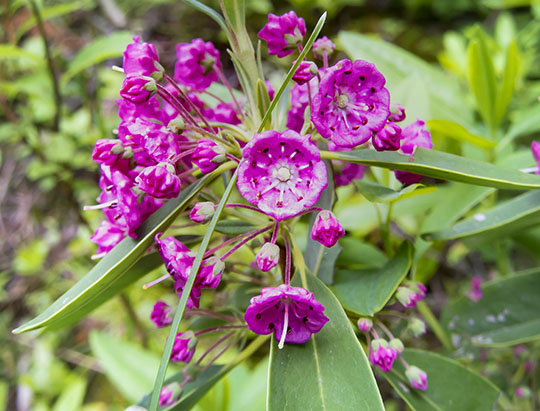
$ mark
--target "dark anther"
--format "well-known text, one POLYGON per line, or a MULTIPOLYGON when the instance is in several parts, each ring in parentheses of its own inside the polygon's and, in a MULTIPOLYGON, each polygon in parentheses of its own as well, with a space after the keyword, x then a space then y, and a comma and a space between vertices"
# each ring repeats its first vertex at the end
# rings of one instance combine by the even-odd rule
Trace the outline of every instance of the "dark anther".
POLYGON ((256 319, 260 319, 261 318, 261 314, 259 313, 256 314, 256 319))

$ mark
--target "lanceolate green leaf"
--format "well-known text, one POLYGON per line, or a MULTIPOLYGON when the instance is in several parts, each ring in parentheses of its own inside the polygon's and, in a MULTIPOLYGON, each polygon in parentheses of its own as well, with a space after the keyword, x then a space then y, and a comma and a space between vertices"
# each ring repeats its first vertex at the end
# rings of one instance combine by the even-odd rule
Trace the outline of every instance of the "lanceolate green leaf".
POLYGON ((346 161, 354 163, 406 171, 421 174, 428 177, 504 189, 519 190, 536 189, 540 188, 540 176, 523 173, 517 170, 509 169, 470 159, 434 150, 418 148, 415 153, 413 161, 409 161, 409 156, 393 152, 378 152, 374 150, 364 149, 347 152, 322 152, 324 158, 346 161))
MULTIPOLYGON (((401 199, 420 194, 415 191, 424 186, 421 184, 414 184, 406 187, 400 190, 394 190, 392 189, 374 182, 360 180, 354 182, 360 193, 370 201, 375 202, 383 203, 399 201, 401 199)), ((429 187, 428 192, 434 191, 435 187, 429 187)))
POLYGON ((486 346, 499 346, 512 345, 539 339, 540 335, 540 319, 538 315, 540 311, 540 300, 537 295, 540 288, 540 268, 529 272, 498 280, 489 283, 482 288, 483 296, 480 301, 474 302, 463 296, 447 305, 442 314, 441 322, 451 333, 456 334, 458 338, 454 337, 454 341, 458 348, 462 339, 470 339, 474 344, 486 346))
POLYGON ((232 166, 227 163, 183 190, 177 198, 169 201, 142 224, 138 231, 138 240, 127 237, 111 251, 84 277, 42 313, 37 317, 15 329, 13 333, 20 333, 43 327, 54 329, 71 324, 77 319, 91 311, 104 301, 116 294, 129 284, 141 277, 145 272, 137 271, 129 272, 153 243, 155 234, 166 229, 174 220, 180 212, 184 210, 197 193, 217 176, 232 166))
POLYGON ((500 123, 506 113, 508 106, 512 99, 517 78, 520 62, 520 56, 515 42, 513 39, 509 44, 507 52, 504 71, 502 81, 498 90, 497 98, 495 104, 495 119, 497 123, 500 123))
POLYGON ((338 270, 335 274, 334 284, 331 288, 345 309, 359 315, 366 315, 370 316, 381 310, 389 300, 407 273, 411 265, 413 256, 413 248, 411 243, 406 240, 402 245, 394 257, 387 262, 384 266, 379 269, 359 270, 338 270))
POLYGON ((454 121, 442 120, 429 120, 427 124, 432 133, 441 135, 459 141, 466 142, 485 149, 489 149, 494 147, 498 144, 496 142, 471 133, 464 127, 454 121))
POLYGON ((305 344, 286 344, 282 350, 278 349, 276 340, 272 336, 267 404, 268 411, 283 410, 366 410, 375 411, 384 409, 375 381, 365 354, 354 333, 350 323, 334 295, 318 278, 307 272, 303 279, 298 272, 293 281, 293 285, 306 287, 314 293, 315 298, 325 306, 325 313, 330 320, 319 333, 315 334, 305 344))
POLYGON ((411 388, 405 375, 404 367, 399 361, 395 362, 391 371, 387 373, 382 373, 398 394, 402 397, 412 410, 419 411, 452 411, 459 410, 490 411, 494 409, 500 393, 496 386, 483 377, 459 364, 459 363, 444 356, 420 350, 406 348, 402 356, 410 365, 414 365, 427 372, 428 376, 428 387, 425 392, 411 388))
POLYGON ((428 240, 447 240, 468 237, 485 233, 502 235, 506 234, 530 227, 535 224, 540 222, 540 191, 531 191, 516 197, 487 211, 478 213, 470 218, 460 222, 452 227, 437 231, 424 234, 423 237, 428 240))

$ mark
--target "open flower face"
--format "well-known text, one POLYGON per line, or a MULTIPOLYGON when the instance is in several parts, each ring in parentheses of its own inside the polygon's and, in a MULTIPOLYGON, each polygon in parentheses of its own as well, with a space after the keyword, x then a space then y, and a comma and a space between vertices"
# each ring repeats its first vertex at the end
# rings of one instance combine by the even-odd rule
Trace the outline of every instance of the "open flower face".
POLYGON ((262 211, 278 220, 282 220, 296 215, 316 203, 327 184, 327 177, 325 164, 320 160, 320 153, 315 144, 310 141, 310 135, 301 135, 291 130, 287 130, 283 134, 276 131, 267 131, 256 135, 246 146, 243 151, 244 160, 239 166, 237 186, 240 192, 247 201, 259 207, 262 211))

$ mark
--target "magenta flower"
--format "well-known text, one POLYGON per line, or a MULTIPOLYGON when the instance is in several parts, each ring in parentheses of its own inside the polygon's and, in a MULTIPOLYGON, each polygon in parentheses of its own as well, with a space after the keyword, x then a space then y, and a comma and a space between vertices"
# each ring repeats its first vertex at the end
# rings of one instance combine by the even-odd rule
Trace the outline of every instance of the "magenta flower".
POLYGON ((311 135, 301 135, 291 130, 281 133, 271 130, 256 135, 243 149, 244 160, 239 165, 237 186, 243 197, 249 202, 259 207, 262 211, 278 220, 282 220, 296 215, 316 203, 327 184, 326 166, 320 158, 320 153, 315 144, 310 141, 311 135))
POLYGON ((327 57, 331 55, 335 49, 336 45, 326 36, 324 36, 313 43, 312 49, 315 57, 320 59, 324 59, 324 53, 326 53, 327 57))
POLYGON ((241 122, 236 111, 234 107, 231 103, 220 102, 211 112, 207 117, 213 121, 225 123, 235 125, 242 123, 241 122))
POLYGON ((471 281, 471 288, 466 294, 467 297, 471 300, 475 302, 477 302, 481 300, 483 295, 481 287, 483 280, 481 276, 477 275, 476 274, 471 281))
POLYGON ((95 147, 92 154, 92 160, 100 164, 113 165, 117 168, 124 169, 129 165, 129 160, 121 158, 125 151, 121 141, 117 139, 100 139, 95 142, 95 147))
POLYGON ((370 331, 373 326, 373 321, 369 318, 363 317, 358 319, 357 325, 360 331, 366 332, 370 331))
POLYGON ((215 204, 211 202, 197 202, 191 211, 189 216, 191 220, 197 223, 205 223, 209 222, 212 218, 217 208, 215 204))
POLYGON ((298 45, 302 43, 306 30, 305 22, 303 18, 299 18, 293 10, 280 16, 270 13, 268 16, 268 23, 259 31, 258 36, 267 42, 268 50, 269 54, 276 55, 281 58, 291 54, 298 49, 298 45))
POLYGON ((334 175, 336 186, 344 186, 349 185, 353 181, 357 179, 362 179, 366 168, 367 167, 363 165, 350 163, 346 162, 343 166, 340 172, 336 172, 334 175))
POLYGON ((369 356, 370 362, 374 365, 378 366, 381 370, 387 372, 391 370, 394 361, 397 357, 396 351, 392 348, 391 348, 386 340, 380 338, 376 338, 371 343, 371 350, 369 356))
MULTIPOLYGON (((410 155, 411 161, 417 147, 431 149, 433 148, 432 137, 428 130, 425 129, 425 122, 417 118, 417 121, 404 128, 401 135, 401 145, 400 150, 404 153, 410 155)), ((406 185, 414 184, 420 182, 423 176, 418 174, 405 171, 396 170, 394 173, 397 179, 402 183, 406 185)))
POLYGON ((97 254, 107 253, 113 249, 125 236, 125 231, 122 227, 112 223, 108 220, 104 220, 93 235, 90 238, 90 240, 98 245, 97 254))
POLYGON ((176 46, 177 61, 175 66, 174 79, 180 83, 196 90, 203 90, 207 88, 214 82, 218 80, 218 76, 214 69, 214 65, 220 70, 221 64, 218 51, 211 42, 204 42, 202 39, 198 38, 189 43, 181 43, 176 46))
POLYGON ((533 141, 531 144, 531 149, 534 159, 537 164, 537 167, 536 174, 540 174, 540 143, 536 141, 533 141))
POLYGON ((401 128, 396 124, 394 122, 388 121, 382 129, 380 130, 373 136, 372 141, 374 148, 378 151, 395 151, 400 148, 401 128))
POLYGON ((406 284, 399 287, 396 292, 396 299, 406 308, 412 308, 416 307, 417 303, 425 297, 426 288, 422 283, 407 282, 406 284))
POLYGON ((405 120, 406 116, 404 107, 399 104, 396 104, 391 106, 391 111, 388 120, 394 122, 400 122, 404 120, 405 120))
POLYGON ((308 82, 317 74, 318 70, 317 66, 313 62, 309 61, 302 61, 294 74, 292 78, 297 84, 302 85, 308 82))
POLYGON ((275 337, 280 343, 280 349, 284 342, 299 344, 305 342, 315 333, 319 332, 329 319, 323 314, 324 308, 309 291, 303 288, 283 284, 274 288, 265 288, 261 290, 261 295, 252 298, 244 317, 250 330, 262 336, 274 332, 275 337))
POLYGON ((170 358, 172 362, 182 362, 189 363, 194 355, 195 349, 197 343, 197 339, 193 332, 188 331, 184 333, 178 333, 175 339, 172 350, 171 356, 170 358))
POLYGON ((191 161, 198 166, 203 174, 206 174, 212 171, 219 166, 219 164, 225 160, 225 149, 209 139, 200 139, 191 158, 191 161))
POLYGON ((316 241, 329 248, 334 246, 337 242, 345 233, 343 228, 337 219, 334 213, 328 210, 322 210, 317 215, 311 233, 311 238, 316 241))
POLYGON ((157 301, 154 306, 152 312, 150 316, 151 321, 155 324, 157 328, 161 328, 171 324, 173 320, 171 315, 172 308, 168 306, 165 302, 161 301, 157 301))
POLYGON ((318 79, 313 79, 304 85, 294 84, 290 91, 291 99, 291 107, 287 114, 287 120, 286 127, 299 133, 301 131, 305 121, 305 111, 309 104, 308 86, 310 88, 312 96, 315 95, 318 89, 318 79))
POLYGON ((419 368, 413 365, 408 367, 405 372, 406 376, 408 379, 410 384, 415 388, 424 391, 426 390, 428 385, 427 378, 427 373, 419 368))
POLYGON ((121 97, 134 104, 141 104, 146 102, 157 90, 155 80, 149 77, 134 75, 128 75, 124 80, 120 92, 121 97))
POLYGON ((143 42, 142 44, 138 35, 133 38, 133 43, 128 44, 123 54, 123 70, 126 75, 135 75, 151 77, 159 80, 162 76, 164 70, 158 61, 158 55, 154 46, 155 45, 143 42))
POLYGON ((178 383, 172 383, 163 387, 160 394, 159 403, 159 407, 167 407, 172 405, 176 403, 180 397, 182 393, 182 389, 178 383))
POLYGON ((389 115, 390 94, 385 87, 385 78, 372 63, 361 60, 350 61, 345 59, 340 61, 324 74, 318 92, 313 98, 313 105, 312 120, 319 133, 339 147, 352 148, 367 142, 372 135, 383 128, 389 115))
POLYGON ((259 251, 256 256, 256 262, 259 269, 264 272, 267 272, 278 264, 280 255, 280 250, 278 245, 268 242, 266 242, 259 251))
POLYGON ((174 166, 168 163, 160 163, 160 164, 146 168, 137 176, 135 180, 141 190, 157 198, 164 199, 169 199, 177 197, 180 191, 181 185, 180 178, 175 173, 174 166))

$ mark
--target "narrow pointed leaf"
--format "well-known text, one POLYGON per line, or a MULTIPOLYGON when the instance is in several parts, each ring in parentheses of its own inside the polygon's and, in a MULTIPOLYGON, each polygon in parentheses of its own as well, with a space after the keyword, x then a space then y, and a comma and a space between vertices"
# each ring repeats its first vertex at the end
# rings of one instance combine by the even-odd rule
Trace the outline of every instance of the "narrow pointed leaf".
POLYGON ((367 149, 354 150, 349 152, 323 152, 324 158, 339 160, 371 166, 375 166, 411 172, 434 178, 490 187, 513 190, 540 189, 540 176, 526 174, 514 169, 510 169, 471 159, 433 150, 418 148, 414 155, 413 161, 409 161, 409 156, 393 152, 378 152, 367 149))
POLYGON ((540 223, 540 191, 532 191, 518 196, 487 211, 477 213, 472 217, 461 222, 451 227, 439 231, 429 232, 423 235, 424 238, 431 241, 436 240, 447 240, 467 237, 482 234, 504 235, 530 227, 535 224, 540 223))
POLYGON ((466 142, 485 149, 489 149, 494 147, 498 144, 496 142, 471 133, 464 127, 454 121, 442 120, 430 120, 426 123, 432 133, 456 140, 462 142, 466 142))
POLYGON ((222 16, 217 12, 213 9, 200 2, 196 0, 182 0, 186 3, 205 14, 214 20, 226 34, 227 30, 227 26, 222 16))
POLYGON ((424 187, 422 184, 413 184, 400 190, 395 190, 374 182, 361 180, 359 180, 354 182, 360 193, 367 199, 372 202, 377 202, 381 203, 394 202, 422 193, 435 191, 435 187, 430 187, 423 191, 417 193, 417 189, 424 187))
POLYGON ((503 119, 507 111, 507 108, 511 101, 513 96, 520 63, 520 56, 515 42, 513 39, 509 45, 507 51, 503 78, 499 88, 497 98, 495 104, 495 119, 498 124, 503 119))
MULTIPOLYGON (((171 200, 149 217, 138 230, 138 239, 127 237, 112 250, 84 277, 43 312, 35 318, 15 329, 13 333, 20 333, 40 328, 56 329, 72 324, 83 316, 89 313, 99 305, 148 272, 144 270, 138 270, 130 271, 153 243, 155 234, 166 229, 201 189, 222 172, 225 168, 221 167, 211 174, 207 175, 183 190, 177 198, 171 200)), ((156 256, 146 259, 148 269, 155 268, 156 256)))
POLYGON ((413 256, 413 248, 411 243, 406 240, 401 246, 394 257, 387 262, 384 266, 379 269, 357 270, 339 270, 335 272, 334 284, 331 288, 345 309, 359 315, 370 316, 381 310, 389 300, 407 273, 411 265, 413 256))
POLYGON ((411 409, 415 411, 449 411, 460 410, 491 411, 495 409, 495 405, 500 395, 498 388, 485 378, 461 365, 457 362, 446 357, 426 351, 406 348, 402 356, 410 364, 416 366, 428 373, 428 387, 426 391, 417 390, 411 387, 405 375, 405 368, 399 361, 395 362, 391 371, 387 373, 382 373, 411 409))
POLYGON ((529 272, 491 282, 482 287, 483 297, 477 302, 473 302, 465 296, 461 297, 447 305, 443 312, 441 320, 443 326, 447 328, 450 333, 456 334, 459 338, 453 338, 457 343, 465 338, 470 340, 474 344, 486 346, 507 346, 540 339, 540 319, 538 315, 540 311, 540 300, 537 295, 540 288, 540 270, 536 269, 529 272))
POLYGON ((307 272, 304 279, 300 279, 301 275, 297 274, 293 281, 293 285, 306 287, 314 293, 315 298, 325 306, 325 314, 330 320, 319 333, 313 335, 310 340, 303 344, 286 344, 282 350, 278 349, 276 339, 272 337, 267 405, 268 411, 283 410, 366 410, 375 411, 384 409, 381 398, 366 356, 353 331, 350 323, 334 295, 318 278, 307 272))

